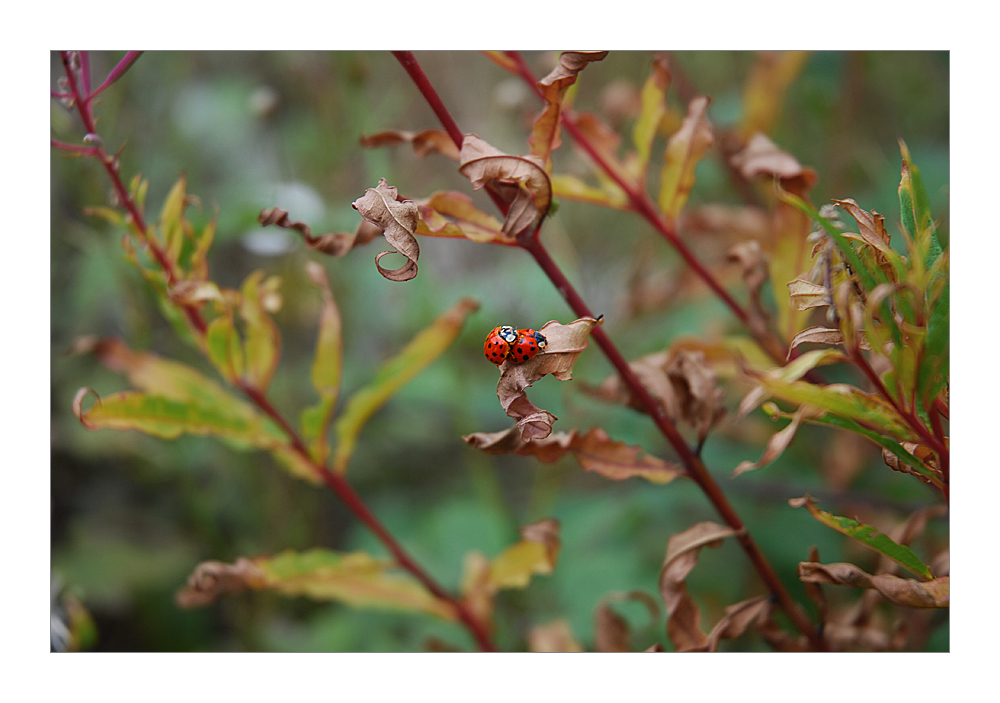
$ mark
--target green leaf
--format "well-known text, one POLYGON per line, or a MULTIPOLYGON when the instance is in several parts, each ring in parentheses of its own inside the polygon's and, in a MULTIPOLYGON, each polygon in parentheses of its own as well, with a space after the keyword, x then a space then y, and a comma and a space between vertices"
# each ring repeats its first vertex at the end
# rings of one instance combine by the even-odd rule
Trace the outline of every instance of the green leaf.
POLYGON ((868 547, 882 554, 906 569, 930 581, 934 577, 930 570, 908 547, 899 544, 872 526, 860 523, 852 519, 833 515, 816 507, 813 500, 807 496, 801 499, 794 499, 788 502, 794 507, 806 507, 812 516, 822 523, 858 541, 868 547))
POLYGON ((458 335, 467 316, 478 308, 478 303, 465 297, 436 319, 429 327, 418 333, 400 353, 385 363, 371 382, 354 393, 347 401, 344 409, 335 426, 338 443, 334 459, 334 469, 340 473, 345 472, 359 433, 370 417, 386 403, 390 397, 447 349, 458 335))
POLYGON ((930 307, 930 314, 918 378, 918 392, 925 406, 929 406, 949 381, 950 310, 949 283, 946 279, 941 293, 937 299, 930 307))
POLYGON ((235 384, 242 380, 244 364, 244 354, 241 342, 233 323, 231 315, 228 311, 218 317, 209 324, 206 335, 206 351, 209 358, 225 379, 235 384))
POLYGON ((266 391, 276 369, 280 352, 280 334, 265 308, 261 295, 274 291, 261 287, 265 272, 258 270, 250 274, 245 280, 241 288, 242 297, 240 308, 240 313, 245 322, 245 364, 246 382, 262 392, 266 391))

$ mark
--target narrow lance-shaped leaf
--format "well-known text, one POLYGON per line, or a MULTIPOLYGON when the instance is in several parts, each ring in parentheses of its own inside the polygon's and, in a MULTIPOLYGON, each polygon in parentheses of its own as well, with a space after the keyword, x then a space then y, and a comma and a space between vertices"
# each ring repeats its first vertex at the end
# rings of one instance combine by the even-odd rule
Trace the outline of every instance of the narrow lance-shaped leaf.
POLYGON ((666 95, 671 79, 665 54, 658 54, 653 63, 651 74, 646 80, 640 92, 641 110, 633 129, 632 136, 636 149, 640 178, 644 184, 654 138, 666 113, 666 95))
POLYGON ((274 277, 264 282, 265 271, 259 270, 248 275, 242 286, 242 299, 240 305, 240 313, 245 323, 245 342, 246 382, 261 392, 266 391, 276 369, 280 353, 280 335, 276 326, 270 317, 268 307, 273 311, 281 304, 277 289, 280 279, 274 277))
POLYGON ((826 583, 858 588, 870 588, 876 590, 889 601, 897 605, 921 608, 948 608, 950 603, 950 576, 945 576, 924 582, 899 577, 892 574, 870 575, 855 565, 846 563, 821 564, 810 562, 800 562, 799 567, 799 578, 806 583, 826 583))
POLYGON ((435 597, 421 584, 407 574, 398 573, 391 560, 378 560, 363 552, 340 553, 322 549, 313 549, 303 552, 286 551, 273 557, 242 558, 233 564, 211 561, 200 564, 189 577, 186 586, 177 593, 177 603, 186 608, 203 606, 213 602, 220 596, 238 593, 248 589, 274 591, 287 596, 302 596, 321 601, 338 600, 354 607, 389 609, 425 613, 450 621, 457 619, 452 605, 435 597))
POLYGON ((300 233, 309 249, 340 258, 350 252, 353 248, 364 244, 383 234, 381 227, 363 218, 353 233, 342 232, 338 233, 328 233, 317 236, 313 235, 310 226, 303 222, 291 220, 287 211, 277 207, 262 210, 258 216, 258 221, 263 227, 273 225, 286 229, 293 229, 300 233))
POLYGON ((325 269, 317 262, 307 262, 306 269, 309 278, 320 290, 323 302, 320 314, 318 334, 311 374, 312 383, 320 397, 319 403, 303 410, 301 417, 303 437, 309 445, 310 453, 317 462, 325 463, 329 453, 327 434, 339 394, 342 370, 342 335, 340 314, 331 291, 325 269))
POLYGON ((870 525, 862 524, 852 519, 833 515, 822 510, 815 506, 815 501, 808 496, 802 498, 788 500, 792 508, 805 506, 812 516, 820 522, 852 538, 883 555, 912 572, 928 580, 935 578, 930 570, 908 547, 899 544, 870 525))
POLYGON ((392 281, 409 281, 417 275, 417 261, 419 257, 419 246, 414 235, 418 219, 417 205, 412 201, 398 201, 396 188, 387 184, 386 180, 382 178, 376 188, 368 188, 364 196, 353 202, 352 206, 368 221, 377 226, 382 228, 387 242, 406 258, 407 262, 397 269, 391 270, 381 267, 379 260, 390 252, 382 252, 376 256, 376 266, 380 274, 392 281))
POLYGON ((513 241, 502 232, 503 224, 493 216, 478 209, 466 194, 455 191, 440 191, 431 194, 428 198, 416 201, 420 217, 415 233, 423 235, 445 237, 463 237, 475 242, 513 245, 513 241))
POLYGON ((355 392, 347 401, 343 411, 335 424, 335 431, 338 444, 334 458, 334 469, 342 474, 345 470, 360 431, 369 418, 387 402, 390 397, 447 349, 458 335, 468 315, 478 309, 478 302, 465 297, 435 320, 429 327, 418 333, 402 351, 383 365, 375 377, 369 384, 355 392))
POLYGON ((234 325, 231 312, 226 311, 209 324, 205 338, 205 347, 208 358, 228 382, 235 384, 242 380, 244 369, 244 353, 243 346, 234 325))
POLYGON ((360 145, 366 148, 377 148, 405 143, 410 143, 415 154, 420 158, 436 152, 441 154, 455 161, 459 161, 459 151, 446 131, 435 129, 430 129, 416 132, 401 130, 389 130, 366 136, 361 136, 360 145))
POLYGON ((700 96, 691 101, 687 114, 680 129, 670 137, 665 154, 665 162, 661 175, 661 184, 658 203, 665 216, 670 220, 676 219, 687 200, 695 181, 695 167, 714 141, 713 130, 707 118, 709 97, 700 96))
POLYGON ((948 384, 950 360, 950 304, 949 281, 946 280, 937 298, 932 301, 922 356, 918 374, 918 393, 924 406, 928 412, 937 412, 930 408, 934 400, 948 384))
POLYGON ((175 182, 162 206, 159 225, 165 247, 165 251, 170 261, 176 263, 179 259, 184 239, 184 233, 182 218, 186 195, 186 177, 181 177, 175 182))
POLYGON ((759 459, 755 463, 747 460, 740 463, 731 473, 731 477, 736 477, 745 472, 761 468, 775 461, 787 448, 794 438, 802 421, 810 414, 815 415, 823 413, 807 405, 801 405, 795 413, 791 421, 787 426, 770 437, 764 451, 759 459))

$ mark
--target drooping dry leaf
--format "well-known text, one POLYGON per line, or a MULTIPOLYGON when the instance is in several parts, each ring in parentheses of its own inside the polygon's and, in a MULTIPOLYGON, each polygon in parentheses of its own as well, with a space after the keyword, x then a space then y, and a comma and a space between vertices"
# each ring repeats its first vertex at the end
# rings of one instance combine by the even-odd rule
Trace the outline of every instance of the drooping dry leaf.
POLYGON ((596 52, 565 52, 561 54, 557 66, 546 76, 539 81, 538 85, 546 102, 546 107, 536 120, 528 140, 531 154, 541 159, 547 172, 552 173, 551 153, 561 145, 560 124, 562 117, 562 99, 566 89, 576 81, 578 73, 584 69, 590 62, 602 60, 608 54, 606 50, 596 52))
POLYGON ((645 592, 638 591, 610 593, 602 599, 595 610, 595 646, 598 652, 629 652, 633 651, 630 628, 628 622, 611 608, 611 603, 631 600, 639 602, 646 606, 650 614, 651 620, 654 624, 660 617, 659 608, 655 600, 645 592))
POLYGON ((553 320, 538 329, 548 340, 547 347, 530 360, 516 364, 507 359, 500 367, 500 377, 497 388, 498 399, 507 414, 515 420, 524 441, 549 437, 556 416, 535 406, 527 398, 526 389, 545 375, 551 374, 561 381, 571 380, 573 367, 580 354, 587 347, 590 331, 600 320, 592 318, 581 318, 565 325, 553 320))
POLYGON ((381 267, 379 263, 380 259, 391 252, 382 252, 376 256, 376 268, 385 278, 395 281, 409 281, 417 275, 417 260, 419 256, 419 246, 414 235, 418 220, 418 209, 413 201, 399 201, 396 188, 387 184, 383 177, 376 188, 368 188, 364 196, 353 202, 352 206, 368 221, 382 229, 387 242, 408 260, 399 269, 391 270, 381 267))
POLYGON ((535 439, 529 442, 522 439, 520 429, 516 425, 505 431, 493 433, 476 433, 462 437, 467 443, 488 453, 514 453, 527 456, 535 456, 543 462, 553 462, 570 453, 585 470, 592 471, 612 480, 623 480, 634 477, 640 477, 654 483, 666 483, 686 473, 683 467, 644 453, 641 448, 613 440, 600 428, 592 428, 582 435, 576 431, 554 433, 543 439, 535 439))
POLYGON ((671 221, 676 220, 687 200, 695 181, 695 168, 714 141, 713 129, 707 117, 707 112, 710 99, 704 96, 698 96, 689 105, 688 112, 679 130, 670 137, 665 154, 665 161, 661 176, 661 183, 658 203, 665 216, 671 221))
POLYGON ((532 626, 527 635, 528 647, 531 652, 546 652, 551 653, 564 652, 584 652, 583 648, 573 635, 569 622, 563 618, 543 625, 532 626))
POLYGON ((854 565, 847 563, 819 564, 811 562, 800 562, 799 567, 799 578, 806 582, 828 583, 858 588, 874 588, 891 602, 897 605, 920 608, 949 608, 949 577, 945 576, 923 582, 912 579, 906 579, 890 574, 871 575, 854 565))
MULTIPOLYGON (((868 212, 859 207, 853 199, 837 200, 832 201, 847 211, 854 219, 858 226, 861 241, 877 251, 876 255, 880 266, 890 280, 895 279, 895 268, 891 262, 900 258, 891 248, 891 236, 885 226, 885 217, 874 211, 868 212)), ((853 235, 845 233, 845 237, 854 239, 853 235)))
POLYGON ((741 268, 743 277, 752 295, 759 296, 760 287, 768 280, 767 261, 767 256, 761 247, 759 242, 755 240, 748 240, 737 244, 730 248, 727 253, 728 259, 739 264, 741 268))
MULTIPOLYGON (((711 428, 724 416, 723 391, 718 387, 716 373, 707 362, 702 351, 676 346, 666 351, 650 354, 630 363, 632 369, 666 415, 674 422, 684 421, 696 430, 699 441, 703 440, 711 428)), ((622 403, 641 411, 645 411, 616 374, 608 377, 596 388, 583 386, 584 392, 608 402, 622 403)))
POLYGON ((589 112, 578 112, 573 115, 574 124, 604 166, 595 161, 595 155, 577 145, 578 153, 592 165, 593 172, 606 192, 613 193, 621 192, 620 188, 612 177, 607 172, 608 170, 628 184, 635 180, 625 163, 617 156, 621 141, 621 135, 600 117, 589 112))
POLYGON ((759 469, 773 462, 787 449, 794 437, 802 421, 806 418, 820 416, 823 412, 807 405, 801 405, 796 411, 790 423, 785 427, 772 435, 769 439, 762 455, 755 463, 747 460, 740 463, 731 474, 732 479, 748 471, 759 469))
POLYGON ((799 279, 795 279, 787 283, 787 288, 789 292, 790 303, 794 309, 802 311, 812 308, 828 306, 832 303, 830 291, 826 286, 799 279))
POLYGON ((179 607, 187 609, 209 605, 222 596, 238 594, 250 589, 264 588, 267 583, 267 575, 252 560, 241 557, 233 565, 217 561, 200 562, 188 578, 186 586, 176 593, 176 600, 179 607))
POLYGON ((551 184, 543 161, 534 155, 516 156, 505 154, 475 135, 465 135, 461 150, 459 171, 469 178, 476 191, 490 184, 510 207, 502 230, 508 237, 512 237, 532 226, 549 211, 552 195, 551 184))
MULTIPOLYGON (((828 605, 825 592, 821 584, 809 582, 804 584, 806 595, 816 604, 819 618, 819 626, 824 627, 828 620, 828 605)), ((819 563, 819 552, 817 547, 814 545, 810 547, 808 561, 812 563, 819 563)))
POLYGON ((317 236, 312 235, 310 227, 305 223, 291 220, 288 216, 288 212, 277 207, 268 209, 262 210, 258 217, 258 222, 263 226, 273 225, 287 229, 294 229, 302 235, 307 247, 312 250, 338 257, 344 256, 355 247, 362 245, 383 234, 381 228, 363 219, 354 233, 330 233, 317 236))
POLYGON ((667 634, 677 651, 707 647, 708 639, 700 628, 701 613, 688 592, 684 581, 696 564, 700 549, 706 546, 719 547, 724 538, 735 535, 735 531, 728 527, 707 521, 698 523, 683 532, 670 537, 659 581, 661 593, 667 614, 667 634))
POLYGON ((360 146, 367 148, 378 148, 388 146, 394 146, 405 143, 410 143, 415 154, 420 158, 436 152, 456 161, 459 161, 459 150, 446 131, 435 129, 429 129, 418 132, 399 130, 388 130, 361 137, 360 146))

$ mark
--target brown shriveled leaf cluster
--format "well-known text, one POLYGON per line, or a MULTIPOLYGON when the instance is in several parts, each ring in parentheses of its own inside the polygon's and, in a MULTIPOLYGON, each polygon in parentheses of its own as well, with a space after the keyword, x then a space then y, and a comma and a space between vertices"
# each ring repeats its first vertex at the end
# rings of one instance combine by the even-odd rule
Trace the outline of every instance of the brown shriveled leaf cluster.
POLYGON ((659 607, 654 599, 649 595, 641 591, 610 593, 602 599, 595 610, 594 630, 595 634, 595 646, 598 652, 629 652, 633 651, 631 631, 628 621, 612 609, 611 604, 615 602, 634 601, 641 603, 646 607, 650 614, 651 623, 656 623, 660 617, 659 607))
POLYGON ((801 562, 799 566, 799 577, 803 582, 826 583, 857 588, 871 588, 876 590, 889 601, 897 605, 919 608, 943 608, 949 605, 949 577, 945 576, 924 582, 888 574, 871 575, 854 565, 847 563, 820 564, 812 562, 801 562))
POLYGON ((511 238, 537 224, 548 212, 552 197, 552 186, 543 160, 534 155, 519 156, 505 154, 475 135, 467 134, 464 139, 461 150, 459 171, 469 179, 476 190, 486 187, 508 204, 509 209, 503 226, 503 233, 511 238))
POLYGON ((176 593, 177 604, 184 609, 199 607, 213 603, 221 596, 237 594, 252 588, 263 588, 267 582, 266 574, 252 561, 242 557, 232 564, 215 561, 207 561, 199 564, 188 578, 186 586, 176 593))
MULTIPOLYGON (((706 361, 704 352, 680 348, 673 348, 642 357, 629 365, 666 415, 674 422, 684 421, 695 430, 699 441, 704 440, 710 430, 724 415, 723 392, 718 386, 716 374, 706 361)), ((643 408, 624 385, 618 375, 611 375, 596 387, 582 386, 585 392, 606 402, 623 403, 642 412, 643 408)))
POLYGON ((363 219, 354 233, 330 233, 317 236, 312 235, 310 227, 305 223, 291 220, 288 216, 288 212, 277 207, 268 209, 262 210, 258 217, 258 222, 264 226, 274 225, 286 229, 294 229, 302 235, 307 247, 312 250, 338 257, 344 256, 355 247, 362 245, 383 234, 381 228, 363 219))
POLYGON ((634 477, 640 477, 654 483, 666 483, 686 473, 683 467, 644 453, 641 448, 612 440, 603 429, 595 427, 582 434, 576 431, 554 433, 545 438, 525 441, 518 426, 495 433, 476 433, 462 437, 467 443, 488 453, 513 453, 525 456, 534 456, 544 462, 553 462, 568 454, 572 455, 586 471, 592 471, 612 480, 623 480, 634 477))
POLYGON ((417 275, 417 260, 419 256, 419 246, 414 235, 418 222, 418 208, 412 200, 399 201, 396 187, 389 186, 383 177, 376 188, 367 189, 365 195, 351 204, 366 220, 381 228, 388 243, 407 258, 407 262, 397 269, 391 270, 381 267, 379 260, 390 252, 382 252, 376 256, 376 266, 381 275, 390 280, 397 281, 409 281, 417 275))
POLYGON ((553 424, 557 418, 552 414, 533 405, 526 395, 526 389, 544 376, 550 374, 562 381, 572 380, 572 370, 580 354, 587 347, 590 331, 600 320, 588 317, 578 319, 565 325, 555 321, 548 322, 538 330, 548 339, 548 346, 529 361, 515 364, 507 360, 499 367, 501 373, 497 388, 498 399, 506 413, 515 420, 523 441, 547 438, 551 433, 553 424))

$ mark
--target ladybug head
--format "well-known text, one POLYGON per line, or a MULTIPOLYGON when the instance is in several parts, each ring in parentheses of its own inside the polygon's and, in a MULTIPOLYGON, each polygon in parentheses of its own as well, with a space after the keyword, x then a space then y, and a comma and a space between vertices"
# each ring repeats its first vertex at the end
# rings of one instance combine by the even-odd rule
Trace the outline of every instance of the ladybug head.
POLYGON ((534 337, 539 349, 543 349, 547 347, 548 343, 546 337, 539 332, 535 332, 534 337))
POLYGON ((498 335, 509 344, 513 344, 517 338, 517 334, 512 326, 501 326, 498 331, 498 335))

